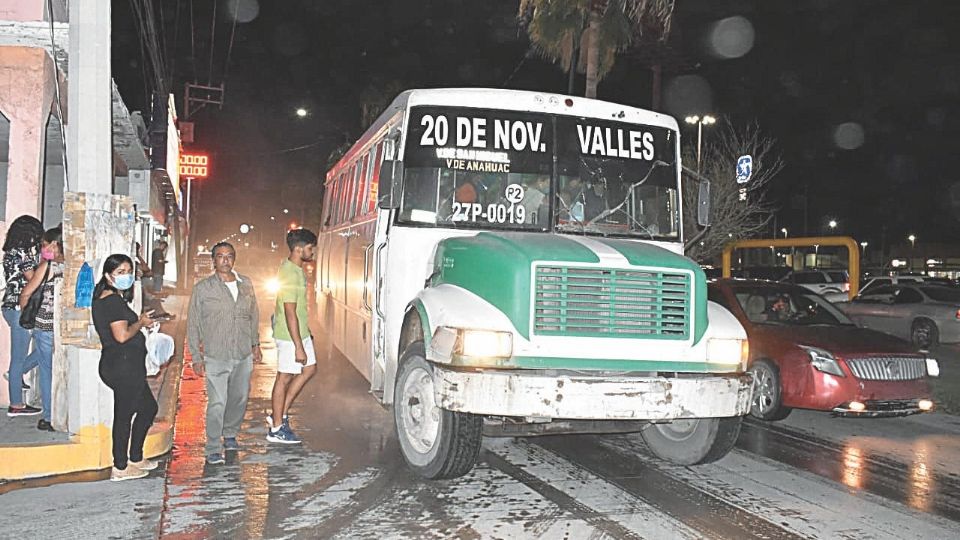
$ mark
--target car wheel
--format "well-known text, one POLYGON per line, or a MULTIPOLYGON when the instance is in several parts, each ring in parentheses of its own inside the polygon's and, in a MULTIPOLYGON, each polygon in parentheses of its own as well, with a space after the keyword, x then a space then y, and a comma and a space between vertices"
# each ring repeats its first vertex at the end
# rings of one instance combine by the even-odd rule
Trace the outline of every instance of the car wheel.
POLYGON ((717 418, 681 419, 673 422, 650 424, 640 433, 649 450, 658 458, 681 465, 694 465, 714 462, 728 454, 735 444, 740 432, 742 417, 717 418))
POLYGON ((937 346, 939 339, 939 334, 938 329, 935 323, 928 319, 919 319, 913 322, 911 333, 911 340, 913 344, 921 348, 927 349, 937 346))
POLYGON ((782 420, 788 416, 792 409, 782 405, 781 386, 779 371, 774 364, 766 360, 758 360, 751 365, 750 372, 754 374, 755 382, 753 400, 750 414, 756 418, 768 421, 782 420))
POLYGON ((404 353, 395 383, 394 408, 395 425, 403 457, 411 469, 419 475, 428 479, 443 479, 459 477, 471 470, 477 460, 481 444, 483 416, 440 409, 435 400, 433 366, 425 360, 425 350, 422 340, 409 344, 404 353))

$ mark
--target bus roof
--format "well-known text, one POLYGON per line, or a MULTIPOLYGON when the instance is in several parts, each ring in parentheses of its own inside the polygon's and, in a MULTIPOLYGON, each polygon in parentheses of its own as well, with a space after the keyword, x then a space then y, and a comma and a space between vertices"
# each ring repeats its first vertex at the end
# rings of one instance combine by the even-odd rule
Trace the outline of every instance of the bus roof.
POLYGON ((669 115, 609 102, 581 97, 552 93, 502 89, 472 88, 451 88, 449 89, 418 89, 405 91, 394 100, 394 105, 400 108, 427 105, 513 110, 598 118, 663 127, 677 131, 678 125, 675 119, 669 115))
POLYGON ((340 168, 341 163, 351 161, 354 154, 376 136, 397 113, 411 107, 427 105, 511 110, 596 118, 661 127, 677 131, 679 126, 674 118, 665 114, 609 102, 581 97, 553 93, 503 89, 475 88, 442 88, 438 89, 414 89, 405 91, 398 95, 376 120, 352 146, 350 150, 328 171, 327 181, 333 171, 340 168))

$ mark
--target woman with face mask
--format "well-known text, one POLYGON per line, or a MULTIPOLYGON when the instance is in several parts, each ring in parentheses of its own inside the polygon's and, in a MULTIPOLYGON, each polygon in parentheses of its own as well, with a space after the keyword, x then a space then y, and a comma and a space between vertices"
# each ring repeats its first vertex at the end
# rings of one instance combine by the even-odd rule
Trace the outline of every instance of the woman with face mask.
POLYGON ((139 330, 152 324, 152 311, 147 311, 139 316, 127 305, 133 295, 132 287, 135 280, 134 267, 131 258, 123 254, 112 254, 105 260, 102 275, 93 293, 92 317, 102 345, 99 373, 101 380, 114 391, 114 413, 112 431, 112 449, 114 466, 111 472, 111 481, 117 481, 145 477, 148 471, 157 468, 157 463, 143 456, 144 441, 158 411, 157 403, 146 381, 145 357, 147 353, 145 336, 139 330))
POLYGON ((20 295, 19 303, 21 310, 25 307, 30 297, 37 289, 41 289, 42 301, 36 316, 33 332, 34 347, 24 364, 37 365, 42 406, 42 415, 37 425, 38 429, 45 431, 54 431, 51 422, 51 397, 54 326, 55 282, 63 277, 62 229, 58 226, 43 233, 40 252, 41 262, 20 295))

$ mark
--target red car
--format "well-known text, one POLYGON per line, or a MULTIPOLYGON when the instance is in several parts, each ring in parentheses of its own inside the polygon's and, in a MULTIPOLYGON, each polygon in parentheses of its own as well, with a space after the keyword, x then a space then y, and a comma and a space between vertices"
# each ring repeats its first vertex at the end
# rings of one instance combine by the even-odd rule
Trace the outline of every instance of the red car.
POLYGON ((755 374, 756 383, 751 415, 764 420, 782 420, 795 408, 829 411, 841 416, 903 416, 931 410, 933 406, 927 377, 940 375, 937 360, 920 353, 908 342, 890 335, 859 327, 821 296, 797 285, 759 281, 726 279, 709 283, 709 299, 729 309, 745 328, 749 339, 750 370, 755 374))

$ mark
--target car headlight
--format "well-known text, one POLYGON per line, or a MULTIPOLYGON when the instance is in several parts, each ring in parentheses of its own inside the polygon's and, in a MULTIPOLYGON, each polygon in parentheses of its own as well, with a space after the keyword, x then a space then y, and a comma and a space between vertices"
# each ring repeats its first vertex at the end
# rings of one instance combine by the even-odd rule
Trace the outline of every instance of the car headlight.
POLYGON ((745 366, 749 355, 749 348, 747 340, 722 338, 710 338, 707 343, 707 362, 711 363, 729 365, 738 365, 745 366))
POLYGON ((456 352, 464 356, 493 358, 498 357, 503 358, 512 356, 512 333, 506 332, 486 330, 461 329, 456 352))
POLYGON ((940 373, 939 363, 936 359, 932 358, 926 358, 926 364, 927 372, 928 376, 933 377, 939 377, 940 373))
POLYGON ((816 369, 823 372, 841 377, 846 377, 835 357, 829 351, 814 347, 799 345, 809 355, 811 363, 816 369))
POLYGON ((265 283, 265 287, 266 291, 270 294, 277 294, 280 289, 280 282, 276 277, 267 279, 265 283))

